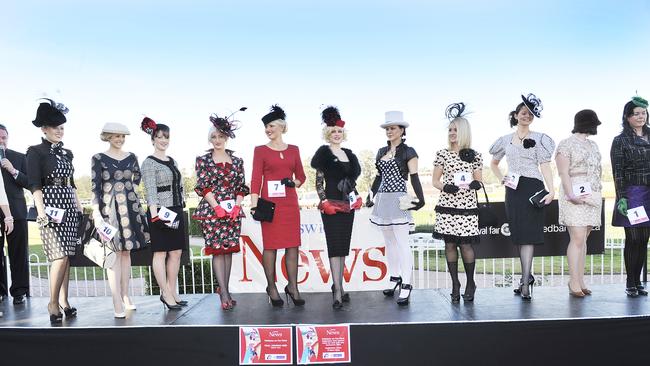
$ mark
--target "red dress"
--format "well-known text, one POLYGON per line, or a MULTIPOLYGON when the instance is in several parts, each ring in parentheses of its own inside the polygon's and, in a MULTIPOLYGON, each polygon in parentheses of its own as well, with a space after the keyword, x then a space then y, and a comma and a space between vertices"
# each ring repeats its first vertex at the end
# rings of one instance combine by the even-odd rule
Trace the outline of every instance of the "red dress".
POLYGON ((306 179, 298 147, 294 145, 288 145, 287 149, 280 151, 274 150, 265 145, 255 147, 254 151, 251 186, 251 193, 258 194, 263 198, 273 202, 276 204, 273 222, 261 222, 264 249, 281 249, 301 246, 300 231, 300 213, 296 188, 285 187, 285 197, 269 197, 268 181, 280 181, 284 178, 288 178, 298 180, 303 183, 306 179))

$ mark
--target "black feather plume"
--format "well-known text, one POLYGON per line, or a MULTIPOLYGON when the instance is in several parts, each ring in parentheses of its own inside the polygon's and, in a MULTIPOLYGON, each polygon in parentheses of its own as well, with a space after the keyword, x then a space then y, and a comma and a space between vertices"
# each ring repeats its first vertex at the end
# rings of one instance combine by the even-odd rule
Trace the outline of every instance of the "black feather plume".
POLYGON ((328 126, 335 126, 336 122, 342 119, 339 112, 337 108, 333 106, 328 106, 322 111, 321 116, 324 123, 328 126))

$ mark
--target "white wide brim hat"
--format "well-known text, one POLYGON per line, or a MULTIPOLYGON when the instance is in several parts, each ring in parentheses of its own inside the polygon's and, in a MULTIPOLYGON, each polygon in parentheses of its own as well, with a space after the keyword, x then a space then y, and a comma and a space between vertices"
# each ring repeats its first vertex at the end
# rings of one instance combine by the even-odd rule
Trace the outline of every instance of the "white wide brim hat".
POLYGON ((106 133, 117 134, 130 135, 130 133, 128 127, 120 123, 109 122, 104 125, 102 129, 101 133, 106 133))
POLYGON ((405 128, 409 126, 409 123, 404 121, 403 114, 403 112, 399 111, 387 111, 389 112, 385 112, 385 122, 379 126, 382 128, 386 128, 386 127, 395 125, 404 127, 405 128))

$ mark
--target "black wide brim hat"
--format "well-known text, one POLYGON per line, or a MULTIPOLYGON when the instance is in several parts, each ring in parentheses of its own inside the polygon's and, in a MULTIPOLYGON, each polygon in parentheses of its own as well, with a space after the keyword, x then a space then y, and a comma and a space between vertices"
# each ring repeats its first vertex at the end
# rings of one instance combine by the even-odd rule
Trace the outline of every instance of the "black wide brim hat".
POLYGON ((577 112, 574 118, 574 132, 583 132, 595 129, 598 126, 602 124, 597 115, 595 111, 588 109, 577 112))
POLYGON ((31 122, 37 127, 41 127, 46 126, 55 127, 65 123, 67 120, 64 114, 67 110, 67 108, 61 104, 58 104, 50 99, 46 99, 51 102, 47 103, 44 102, 39 105, 35 119, 31 122))
POLYGON ((529 93, 527 96, 521 95, 522 100, 527 109, 537 118, 541 118, 541 113, 543 109, 543 105, 540 99, 533 93, 529 93))

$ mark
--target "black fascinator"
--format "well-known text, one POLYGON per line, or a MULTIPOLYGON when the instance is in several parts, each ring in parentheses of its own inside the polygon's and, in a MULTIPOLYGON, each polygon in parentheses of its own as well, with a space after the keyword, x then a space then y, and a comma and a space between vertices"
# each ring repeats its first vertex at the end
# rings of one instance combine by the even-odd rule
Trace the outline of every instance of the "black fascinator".
POLYGON ((209 119, 217 130, 230 138, 235 138, 234 131, 239 128, 239 121, 232 119, 235 114, 240 111, 245 111, 248 107, 242 107, 231 114, 227 117, 220 117, 216 114, 212 114, 209 119))
POLYGON ((543 109, 542 101, 537 96, 530 92, 527 96, 521 95, 523 102, 529 111, 537 118, 541 118, 541 113, 543 109))
POLYGON ((462 117, 466 107, 464 103, 460 102, 461 103, 453 103, 449 105, 446 109, 445 114, 449 121, 451 121, 456 118, 462 117))
POLYGON ((60 125, 66 122, 67 120, 65 116, 69 111, 69 110, 64 104, 55 102, 54 100, 47 98, 40 98, 49 102, 47 103, 40 103, 37 110, 37 114, 35 118, 32 122, 36 127, 40 127, 47 126, 55 127, 60 125))
POLYGON ((321 114, 322 120, 326 125, 331 127, 336 126, 343 128, 345 125, 345 121, 342 120, 339 112, 337 108, 333 106, 328 106, 323 110, 321 114))
POLYGON ((282 108, 276 104, 271 107, 271 111, 269 113, 262 117, 262 120, 265 126, 269 123, 279 119, 284 120, 286 119, 286 114, 282 108))

